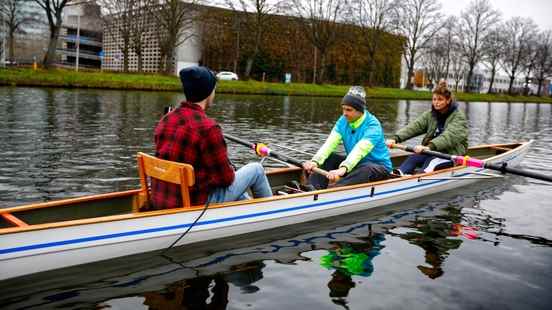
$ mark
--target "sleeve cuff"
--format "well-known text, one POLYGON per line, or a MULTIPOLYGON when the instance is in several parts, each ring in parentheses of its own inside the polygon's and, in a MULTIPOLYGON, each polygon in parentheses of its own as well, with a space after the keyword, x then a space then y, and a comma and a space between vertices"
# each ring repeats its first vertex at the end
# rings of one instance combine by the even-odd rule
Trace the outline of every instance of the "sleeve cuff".
POLYGON ((345 164, 341 164, 339 167, 339 168, 344 167, 346 168, 346 173, 349 173, 350 172, 350 168, 345 164))
POLYGON ((436 151, 436 147, 431 141, 428 145, 429 149, 433 151, 436 151))

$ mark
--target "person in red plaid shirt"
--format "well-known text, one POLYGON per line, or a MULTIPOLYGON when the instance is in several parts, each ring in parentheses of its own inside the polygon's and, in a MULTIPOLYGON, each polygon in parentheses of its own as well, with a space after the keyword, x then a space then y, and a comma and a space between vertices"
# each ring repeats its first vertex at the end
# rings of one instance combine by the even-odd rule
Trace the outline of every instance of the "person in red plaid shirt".
MULTIPOLYGON (((165 115, 155 128, 155 141, 156 157, 167 160, 190 164, 194 167, 195 179, 195 185, 190 188, 191 201, 193 205, 203 204, 208 201, 214 203, 246 199, 250 198, 247 193, 250 187, 254 197, 269 197, 273 195, 263 168, 259 163, 250 163, 235 172, 227 155, 227 147, 220 126, 212 119, 206 116, 205 111, 213 102, 215 95, 216 78, 210 70, 204 67, 192 66, 181 70, 179 74, 186 99, 179 107, 165 115)), ((181 193, 178 185, 152 179, 152 200, 153 208, 160 209, 181 207, 181 193)))

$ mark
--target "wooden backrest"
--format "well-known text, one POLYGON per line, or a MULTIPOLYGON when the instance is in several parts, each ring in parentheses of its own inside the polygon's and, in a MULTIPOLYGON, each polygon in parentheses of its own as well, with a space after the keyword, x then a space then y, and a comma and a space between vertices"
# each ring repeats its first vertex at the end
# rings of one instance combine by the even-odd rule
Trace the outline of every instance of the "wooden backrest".
POLYGON ((147 182, 147 177, 153 178, 167 182, 180 185, 182 200, 182 206, 187 207, 191 206, 189 192, 189 187, 194 185, 195 181, 194 171, 192 165, 164 160, 163 160, 147 154, 139 152, 137 157, 141 186, 145 191, 148 201, 150 201, 149 192, 147 182))

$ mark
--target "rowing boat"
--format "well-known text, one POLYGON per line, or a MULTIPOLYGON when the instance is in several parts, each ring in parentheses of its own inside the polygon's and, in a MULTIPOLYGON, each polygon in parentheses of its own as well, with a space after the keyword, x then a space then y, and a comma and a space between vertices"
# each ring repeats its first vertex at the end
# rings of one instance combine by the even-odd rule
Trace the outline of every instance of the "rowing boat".
MULTIPOLYGON (((0 209, 0 280, 8 279, 33 273, 168 248, 188 229, 187 234, 174 245, 178 246, 275 228, 385 206, 467 185, 482 179, 500 177, 481 168, 460 165, 440 171, 394 178, 383 181, 305 192, 298 189, 290 192, 288 184, 292 181, 301 182, 304 178, 302 169, 294 167, 270 169, 266 172, 276 195, 272 197, 209 205, 205 213, 204 205, 190 206, 186 188, 194 184, 193 169, 189 165, 166 162, 155 163, 144 153, 137 157, 142 188, 127 191, 81 197, 0 209), (183 207, 175 209, 144 211, 149 198, 147 176, 170 180, 181 183, 183 207)), ((518 165, 526 154, 532 142, 486 145, 469 148, 468 155, 491 163, 507 163, 509 167, 518 165)), ((393 164, 397 165, 408 156, 403 152, 392 155, 393 164)))

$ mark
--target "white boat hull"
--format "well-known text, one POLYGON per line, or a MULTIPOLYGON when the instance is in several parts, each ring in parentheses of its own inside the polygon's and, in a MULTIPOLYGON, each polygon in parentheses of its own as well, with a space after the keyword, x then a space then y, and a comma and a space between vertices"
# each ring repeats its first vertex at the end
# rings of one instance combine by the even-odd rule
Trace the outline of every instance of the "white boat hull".
MULTIPOLYGON (((11 278, 33 273, 167 248, 194 222, 202 211, 192 211, 124 219, 120 220, 38 230, 32 230, 0 235, 0 280, 11 278)), ((266 199, 240 204, 231 207, 209 208, 187 234, 178 242, 176 246, 269 229, 375 208, 436 193, 470 184, 479 180, 480 176, 472 173, 483 169, 471 168, 463 168, 455 171, 453 176, 450 171, 432 174, 428 179, 414 177, 407 180, 379 183, 375 185, 351 186, 346 189, 336 189, 297 195, 281 196, 277 199, 266 199)), ((507 162, 511 167, 519 164, 528 149, 530 142, 517 148, 492 158, 492 162, 507 162)))

